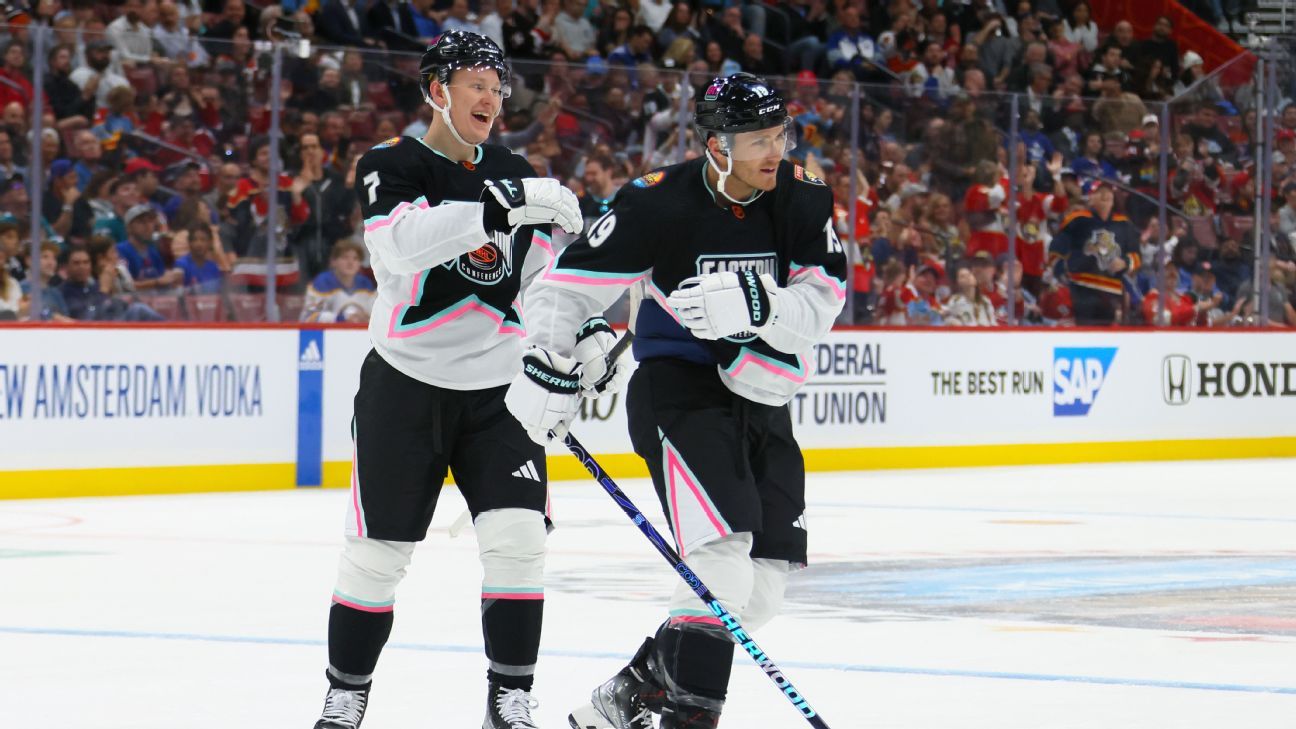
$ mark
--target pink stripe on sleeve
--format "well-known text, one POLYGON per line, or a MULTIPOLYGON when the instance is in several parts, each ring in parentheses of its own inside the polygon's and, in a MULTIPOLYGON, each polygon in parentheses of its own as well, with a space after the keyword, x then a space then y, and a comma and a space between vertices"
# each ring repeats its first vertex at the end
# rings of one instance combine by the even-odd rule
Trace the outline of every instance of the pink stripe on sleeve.
POLYGON ((373 223, 365 225, 364 230, 366 233, 373 232, 381 228, 392 225, 398 217, 404 213, 406 209, 426 209, 430 207, 425 199, 420 198, 418 203, 403 202, 398 205, 387 215, 373 223))

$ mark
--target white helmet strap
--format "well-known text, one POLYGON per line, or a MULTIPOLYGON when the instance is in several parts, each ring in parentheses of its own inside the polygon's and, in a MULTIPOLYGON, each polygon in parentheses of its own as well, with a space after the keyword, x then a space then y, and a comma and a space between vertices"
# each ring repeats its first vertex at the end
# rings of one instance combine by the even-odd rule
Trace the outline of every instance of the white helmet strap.
MULTIPOLYGON (((717 191, 727 199, 733 203, 741 206, 745 206, 759 197, 759 192, 746 200, 738 200, 729 195, 725 188, 725 183, 733 171, 733 161, 731 153, 723 155, 726 160, 726 167, 721 169, 708 145, 704 151, 709 164, 718 175, 717 191)), ((722 137, 716 136, 723 148, 729 147, 722 137)))
POLYGON ((452 99, 448 84, 442 84, 442 88, 446 98, 446 103, 444 107, 437 105, 430 93, 426 96, 426 100, 429 105, 440 114, 445 124, 456 141, 468 147, 475 147, 475 145, 466 141, 459 133, 451 120, 450 111, 452 104, 452 99))

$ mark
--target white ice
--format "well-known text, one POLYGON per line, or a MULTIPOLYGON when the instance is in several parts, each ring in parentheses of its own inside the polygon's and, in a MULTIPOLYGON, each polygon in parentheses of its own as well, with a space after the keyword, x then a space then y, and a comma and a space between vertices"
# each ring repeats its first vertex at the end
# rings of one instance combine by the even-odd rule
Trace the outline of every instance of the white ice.
MULTIPOLYGON (((755 637, 834 729, 1296 728, 1296 497, 1291 460, 832 474, 812 475, 808 489, 812 567, 795 577, 786 613, 755 637)), ((323 699, 326 623, 347 493, 337 490, 0 502, 0 724, 27 729, 310 728, 323 699)), ((545 629, 536 688, 540 727, 564 728, 566 713, 615 670, 661 619, 674 574, 594 482, 555 483, 545 629)), ((462 499, 450 488, 398 594, 395 629, 379 665, 365 729, 479 727, 484 705, 484 666, 479 625, 479 570, 472 531, 452 540, 445 529, 462 512, 462 499)), ((738 654, 723 727, 793 728, 807 724, 746 656, 738 654)), ((659 526, 663 523, 647 482, 627 479, 621 485, 659 526)))

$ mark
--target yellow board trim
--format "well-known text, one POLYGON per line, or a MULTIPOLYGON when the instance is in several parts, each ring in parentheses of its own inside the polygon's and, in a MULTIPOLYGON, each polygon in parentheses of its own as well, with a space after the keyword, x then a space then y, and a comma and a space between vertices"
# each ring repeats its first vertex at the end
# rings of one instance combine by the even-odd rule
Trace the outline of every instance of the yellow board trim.
POLYGON ((804 454, 808 471, 833 471, 1043 465, 1063 464, 1296 457, 1296 437, 1130 441, 1124 442, 1082 442, 956 446, 916 446, 840 449, 805 449, 804 454))
POLYGON ((296 465, 291 463, 248 464, 119 468, 61 469, 0 472, 0 499, 85 497, 272 490, 294 488, 296 465))
MULTIPOLYGON (((1009 466, 1111 462, 1166 461, 1296 457, 1296 437, 957 446, 917 446, 828 449, 806 449, 804 453, 807 471, 834 471, 1009 466)), ((0 499, 84 497, 250 491, 286 489, 295 487, 295 463, 8 471, 0 472, 0 499)), ((599 454, 599 462, 614 479, 647 477, 648 473, 643 460, 634 454, 599 454)), ((549 479, 556 481, 589 478, 580 463, 566 454, 547 457, 549 479)), ((323 486, 333 488, 349 488, 350 462, 327 462, 323 464, 323 486)))

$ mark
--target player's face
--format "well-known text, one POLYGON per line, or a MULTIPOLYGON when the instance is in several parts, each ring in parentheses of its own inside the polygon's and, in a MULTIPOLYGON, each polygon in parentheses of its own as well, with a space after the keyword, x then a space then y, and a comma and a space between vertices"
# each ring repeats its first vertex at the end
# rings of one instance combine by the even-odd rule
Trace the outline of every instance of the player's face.
POLYGON ((730 153, 733 161, 733 175, 741 181, 754 188, 767 191, 774 189, 777 178, 778 167, 789 146, 792 132, 789 123, 781 126, 750 132, 739 133, 735 135, 730 153))
POLYGON ((495 119, 501 111, 503 101, 507 94, 507 88, 501 84, 498 73, 493 70, 462 69, 455 72, 449 85, 452 98, 451 117, 457 131, 470 143, 479 144, 486 141, 495 119))

